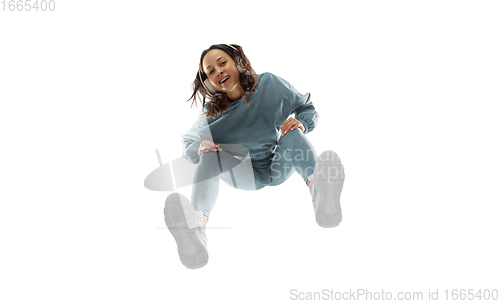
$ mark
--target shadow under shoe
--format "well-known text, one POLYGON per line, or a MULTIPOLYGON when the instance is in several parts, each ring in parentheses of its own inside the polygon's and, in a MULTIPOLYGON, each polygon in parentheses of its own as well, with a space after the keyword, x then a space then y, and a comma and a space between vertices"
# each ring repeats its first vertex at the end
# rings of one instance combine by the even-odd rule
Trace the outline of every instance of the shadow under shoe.
POLYGON ((178 253, 181 261, 187 268, 194 269, 200 268, 204 266, 208 263, 207 238, 205 232, 205 226, 202 218, 194 209, 188 199, 181 194, 177 193, 173 193, 167 197, 164 209, 165 221, 166 225, 176 241, 178 248, 178 253))
POLYGON ((334 152, 330 150, 325 151, 317 158, 313 174, 309 179, 310 181, 310 191, 312 198, 313 208, 314 206, 316 220, 319 226, 329 228, 338 226, 342 220, 342 212, 340 204, 340 197, 345 177, 343 165, 341 164, 339 156, 334 152))

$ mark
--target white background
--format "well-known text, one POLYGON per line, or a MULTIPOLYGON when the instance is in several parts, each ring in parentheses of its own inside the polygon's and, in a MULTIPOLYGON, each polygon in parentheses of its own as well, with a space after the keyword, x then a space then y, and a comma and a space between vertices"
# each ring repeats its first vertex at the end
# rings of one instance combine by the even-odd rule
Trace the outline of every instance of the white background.
MULTIPOLYGON (((500 289, 498 233, 500 226, 498 115, 500 72, 500 5, 495 1, 250 1, 235 3, 225 1, 56 1, 55 12, 0 12, 1 187, 0 196, 0 303, 291 303, 291 289, 299 292, 364 290, 386 292, 439 290, 444 301, 444 289, 500 289), (143 187, 144 178, 159 165, 154 151, 158 148, 165 163, 182 155, 180 140, 198 113, 188 102, 201 51, 216 43, 233 43, 241 45, 258 73, 271 72, 288 80, 302 93, 310 92, 320 118, 317 128, 307 136, 319 152, 334 149, 344 162, 346 178, 342 195, 343 223, 335 229, 321 229, 315 222, 309 192, 297 174, 280 186, 253 192, 234 190, 223 184, 207 230, 210 260, 206 267, 193 272, 179 262, 176 245, 163 221, 163 204, 169 192, 152 192, 143 187)), ((190 187, 178 190, 190 198, 190 187)))

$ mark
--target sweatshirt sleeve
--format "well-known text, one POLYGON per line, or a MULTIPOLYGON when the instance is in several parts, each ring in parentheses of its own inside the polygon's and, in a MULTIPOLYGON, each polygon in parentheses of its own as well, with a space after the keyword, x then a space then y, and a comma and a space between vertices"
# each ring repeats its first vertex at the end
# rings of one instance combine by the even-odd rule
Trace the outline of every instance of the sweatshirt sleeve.
POLYGON ((297 92, 297 103, 298 107, 294 111, 296 119, 300 121, 303 125, 305 129, 305 133, 311 132, 316 126, 318 121, 319 115, 315 110, 314 106, 310 100, 310 93, 303 95, 297 92))
POLYGON ((183 148, 183 157, 191 161, 192 163, 197 164, 200 160, 198 153, 198 149, 202 141, 200 134, 200 130, 206 123, 206 117, 200 114, 200 116, 193 124, 186 134, 183 135, 181 140, 183 148))
POLYGON ((288 115, 292 113, 295 114, 295 118, 300 121, 303 125, 305 130, 304 133, 310 132, 316 127, 319 117, 318 113, 317 113, 313 104, 310 99, 310 93, 302 94, 297 91, 294 87, 285 80, 277 76, 271 74, 274 79, 273 80, 278 82, 279 93, 283 99, 287 99, 283 110, 287 111, 284 114, 288 115))

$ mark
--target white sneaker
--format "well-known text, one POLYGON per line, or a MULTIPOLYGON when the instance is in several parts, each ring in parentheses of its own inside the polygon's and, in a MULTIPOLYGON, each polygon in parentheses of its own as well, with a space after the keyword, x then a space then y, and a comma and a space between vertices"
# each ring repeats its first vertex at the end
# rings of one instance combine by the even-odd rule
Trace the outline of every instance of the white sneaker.
POLYGON ((330 150, 326 150, 320 155, 316 161, 314 172, 310 178, 310 192, 312 197, 312 201, 315 212, 316 220, 319 226, 327 228, 330 227, 336 227, 342 220, 342 213, 340 203, 340 197, 343 186, 344 178, 344 169, 339 157, 336 153, 330 150))
POLYGON ((178 246, 178 252, 181 262, 188 268, 193 269, 200 268, 206 265, 208 261, 207 240, 205 232, 205 227, 203 218, 201 213, 194 210, 193 206, 186 197, 178 193, 172 193, 166 200, 164 211, 165 217, 165 223, 172 234, 178 246))

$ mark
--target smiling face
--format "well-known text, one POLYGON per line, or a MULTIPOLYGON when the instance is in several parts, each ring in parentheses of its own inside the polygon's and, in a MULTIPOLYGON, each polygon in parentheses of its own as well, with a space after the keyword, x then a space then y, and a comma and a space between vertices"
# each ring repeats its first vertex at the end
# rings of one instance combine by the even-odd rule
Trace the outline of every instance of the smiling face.
POLYGON ((226 93, 231 100, 235 100, 241 97, 243 91, 240 82, 240 74, 234 60, 225 52, 219 49, 213 49, 207 53, 203 59, 202 67, 212 85, 219 91, 226 93))

